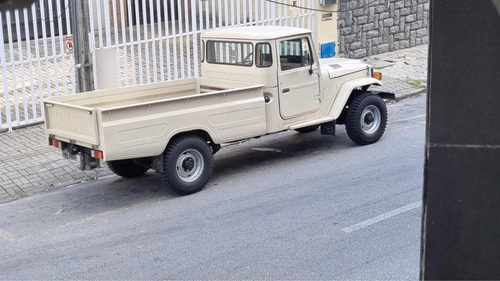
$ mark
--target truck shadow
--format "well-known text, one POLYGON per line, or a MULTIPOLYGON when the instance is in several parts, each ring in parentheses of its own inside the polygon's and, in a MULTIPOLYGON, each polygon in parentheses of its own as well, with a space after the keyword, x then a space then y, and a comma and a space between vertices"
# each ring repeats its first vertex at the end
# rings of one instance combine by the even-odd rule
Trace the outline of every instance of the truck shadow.
POLYGON ((292 159, 299 161, 304 157, 309 157, 312 155, 318 155, 332 149, 340 150, 347 149, 358 146, 350 141, 345 132, 339 132, 337 136, 321 136, 319 130, 314 132, 305 134, 300 134, 293 132, 288 132, 280 134, 267 136, 260 139, 250 141, 223 149, 215 157, 214 178, 217 178, 239 172, 242 170, 250 171, 253 169, 260 168, 264 165, 277 164, 292 159))
POLYGON ((64 206, 70 206, 75 211, 85 213, 99 213, 121 208, 125 209, 146 202, 152 203, 167 200, 189 200, 199 197, 227 179, 243 171, 250 173, 268 165, 277 165, 291 159, 298 161, 302 158, 321 154, 332 149, 341 150, 353 148, 357 146, 349 140, 345 132, 340 132, 336 137, 328 136, 322 136, 317 131, 312 133, 304 134, 289 132, 264 137, 226 146, 220 152, 215 155, 213 178, 201 192, 186 197, 180 196, 168 189, 162 182, 160 174, 150 171, 140 178, 126 179, 114 175, 90 182, 80 188, 73 188, 66 190, 67 194, 64 206))

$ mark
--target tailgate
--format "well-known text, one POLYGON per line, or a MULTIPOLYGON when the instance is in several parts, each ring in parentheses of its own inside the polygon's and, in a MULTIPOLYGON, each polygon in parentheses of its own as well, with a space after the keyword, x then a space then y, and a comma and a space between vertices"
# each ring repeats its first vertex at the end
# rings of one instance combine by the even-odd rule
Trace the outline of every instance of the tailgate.
POLYGON ((51 101, 44 102, 45 110, 46 133, 58 137, 62 137, 74 141, 82 142, 92 145, 99 145, 97 122, 97 110, 91 108, 51 101))

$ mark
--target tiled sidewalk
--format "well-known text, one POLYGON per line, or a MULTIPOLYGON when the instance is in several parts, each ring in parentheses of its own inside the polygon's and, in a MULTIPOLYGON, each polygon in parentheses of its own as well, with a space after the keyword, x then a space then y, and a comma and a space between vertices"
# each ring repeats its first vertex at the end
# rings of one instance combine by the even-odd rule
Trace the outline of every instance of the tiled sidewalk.
POLYGON ((23 197, 38 192, 50 189, 56 187, 64 186, 93 179, 112 173, 106 168, 102 168, 92 171, 87 171, 83 172, 78 169, 76 162, 67 160, 62 157, 59 150, 53 147, 48 146, 44 131, 44 125, 37 125, 20 129, 11 132, 0 133, 0 203, 23 197))
MULTIPOLYGON (((96 170, 83 172, 78 169, 76 161, 65 160, 58 149, 48 146, 44 131, 44 124, 15 130, 11 132, 0 133, 0 203, 6 202, 50 189, 95 179, 112 173, 104 166, 96 170)), ((399 100, 425 91, 427 56, 427 45, 409 49, 378 55, 364 59, 368 63, 384 74, 384 86, 373 88, 394 92, 399 100)))

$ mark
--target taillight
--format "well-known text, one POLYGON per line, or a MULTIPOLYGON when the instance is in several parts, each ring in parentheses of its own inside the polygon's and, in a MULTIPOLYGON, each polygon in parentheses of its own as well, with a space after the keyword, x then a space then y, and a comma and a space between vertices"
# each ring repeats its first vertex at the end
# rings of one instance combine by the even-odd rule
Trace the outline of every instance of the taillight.
POLYGON ((62 142, 55 139, 52 139, 51 141, 51 145, 60 149, 62 149, 63 145, 63 143, 62 142))
POLYGON ((98 150, 91 150, 91 157, 98 159, 103 159, 103 152, 98 150))

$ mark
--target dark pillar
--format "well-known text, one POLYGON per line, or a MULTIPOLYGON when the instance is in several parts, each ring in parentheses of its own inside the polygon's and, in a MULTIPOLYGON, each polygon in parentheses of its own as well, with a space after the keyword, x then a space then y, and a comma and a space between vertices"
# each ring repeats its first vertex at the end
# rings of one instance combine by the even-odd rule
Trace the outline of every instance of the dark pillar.
POLYGON ((424 192, 424 206, 422 232, 421 278, 426 280, 443 279, 500 279, 500 14, 491 0, 430 0, 430 29, 428 114, 424 192))

